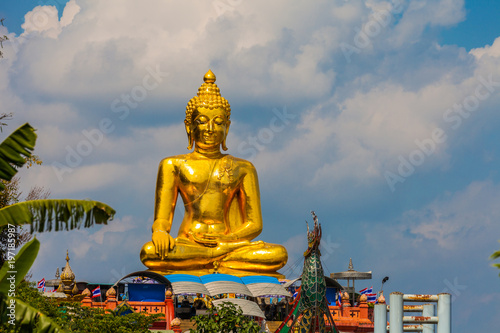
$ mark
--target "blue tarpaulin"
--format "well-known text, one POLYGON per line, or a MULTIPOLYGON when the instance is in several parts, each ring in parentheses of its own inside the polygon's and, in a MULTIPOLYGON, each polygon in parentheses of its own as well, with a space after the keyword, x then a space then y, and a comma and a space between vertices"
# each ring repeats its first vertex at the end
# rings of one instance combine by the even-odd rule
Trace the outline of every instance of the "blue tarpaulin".
POLYGON ((132 284, 128 284, 129 301, 142 301, 161 302, 165 302, 165 285, 161 284, 132 284))
POLYGON ((336 304, 336 299, 337 289, 335 288, 327 287, 326 290, 326 296, 328 303, 328 305, 333 306, 337 305, 336 304))

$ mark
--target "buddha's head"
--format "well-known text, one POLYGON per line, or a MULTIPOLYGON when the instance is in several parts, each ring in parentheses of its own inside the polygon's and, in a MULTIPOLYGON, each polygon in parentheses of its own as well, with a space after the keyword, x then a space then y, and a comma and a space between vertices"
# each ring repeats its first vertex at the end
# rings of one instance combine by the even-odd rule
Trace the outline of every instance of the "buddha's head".
POLYGON ((197 96, 193 97, 188 103, 186 109, 186 117, 184 121, 189 142, 188 149, 191 150, 194 143, 201 148, 209 148, 222 145, 222 150, 227 150, 226 141, 230 123, 230 106, 227 100, 221 96, 220 90, 215 83, 216 77, 210 69, 204 76, 204 82, 198 90, 197 96))

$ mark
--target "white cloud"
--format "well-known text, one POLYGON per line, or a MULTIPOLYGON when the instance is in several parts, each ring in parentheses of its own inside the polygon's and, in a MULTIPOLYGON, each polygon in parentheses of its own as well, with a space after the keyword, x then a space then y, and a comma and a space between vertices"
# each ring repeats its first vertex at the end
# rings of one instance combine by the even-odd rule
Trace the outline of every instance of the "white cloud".
POLYGON ((52 276, 58 266, 64 267, 65 250, 69 249, 70 264, 78 281, 94 281, 105 282, 99 276, 104 272, 107 279, 114 278, 113 284, 119 277, 115 276, 117 272, 130 272, 140 270, 145 268, 138 259, 138 250, 143 244, 150 240, 150 231, 146 225, 146 221, 126 216, 117 218, 103 226, 95 226, 89 229, 44 233, 37 236, 41 244, 39 253, 32 269, 39 274, 43 274, 46 278, 52 276))
MULTIPOLYGON (((45 164, 22 171, 23 186, 35 184, 49 188, 54 196, 80 197, 94 192, 112 201, 120 216, 106 227, 40 236, 43 245, 33 271, 54 274, 54 260, 64 266, 64 250, 68 247, 76 275, 95 281, 144 268, 138 258, 139 247, 150 239, 152 203, 142 204, 153 196, 158 163, 163 157, 185 153, 187 142, 182 122, 185 104, 196 92, 208 67, 214 70, 220 88, 233 107, 229 154, 253 160, 261 181, 263 212, 282 209, 264 230, 263 239, 274 243, 276 238, 287 239, 291 262, 301 269, 306 240, 299 227, 281 219, 297 216, 308 205, 319 205, 326 213, 320 219, 341 222, 323 226, 346 243, 334 255, 343 254, 341 271, 351 254, 374 261, 374 272, 397 271, 398 276, 413 275, 419 263, 427 275, 432 267, 451 280, 450 263, 460 255, 467 266, 475 263, 475 257, 488 257, 487 242, 494 240, 491 251, 496 249, 499 189, 496 180, 472 182, 478 174, 464 172, 456 176, 469 146, 476 150, 478 142, 488 145, 478 163, 495 178, 498 152, 491 141, 498 123, 499 87, 493 84, 494 92, 455 130, 443 118, 444 111, 475 93, 479 76, 500 83, 500 40, 467 53, 463 48, 437 44, 434 32, 462 21, 466 12, 462 1, 404 1, 398 10, 395 1, 319 1, 314 5, 284 1, 235 1, 227 11, 218 12, 214 2, 155 0, 144 3, 130 0, 70 0, 59 21, 54 7, 38 6, 26 15, 25 34, 17 37, 1 27, 0 34, 7 34, 11 40, 4 47, 5 58, 0 61, 0 99, 5 109, 15 112, 14 122, 30 121, 38 130, 37 153, 45 164), (389 197, 383 173, 397 167, 399 155, 407 157, 417 147, 414 141, 427 139, 436 127, 442 127, 448 137, 418 169, 419 176, 441 174, 462 191, 439 197, 442 186, 420 176, 417 190, 407 188, 389 197), (114 127, 59 183, 51 163, 68 164, 68 148, 75 150, 87 139, 83 132, 96 130, 103 118, 110 118, 114 127), (238 148, 249 136, 257 137, 260 129, 270 128, 274 109, 284 107, 295 116, 251 157, 238 148), (340 47, 341 42, 355 45, 356 34, 374 19, 374 13, 389 11, 389 23, 369 39, 368 45, 352 55, 349 63, 340 47), (142 88, 151 71, 160 71, 157 88, 147 91, 147 96, 123 120, 112 108, 113 103, 142 88)), ((441 282, 436 288, 439 293, 444 287, 441 282)))
POLYGON ((369 251, 379 271, 395 272, 395 266, 401 272, 412 272, 416 267, 425 266, 433 270, 439 270, 439 276, 455 274, 450 272, 451 268, 459 261, 464 263, 474 259, 474 265, 478 262, 488 268, 488 256, 494 252, 500 232, 500 226, 497 222, 500 218, 500 210, 497 203, 500 199, 500 186, 490 181, 476 181, 463 189, 436 199, 428 205, 404 212, 393 221, 373 224, 369 226, 369 232, 365 234, 363 251, 369 251), (439 265, 443 267, 440 271, 439 265))
POLYGON ((31 33, 39 32, 42 36, 56 39, 59 35, 64 27, 70 25, 76 15, 80 11, 80 7, 77 5, 75 0, 70 0, 65 7, 60 21, 59 21, 57 8, 54 6, 38 6, 36 7, 25 15, 25 22, 21 25, 24 30, 23 37, 31 33))
POLYGON ((454 194, 450 197, 443 200, 438 200, 427 207, 417 211, 411 211, 405 214, 403 220, 409 224, 409 232, 418 238, 436 241, 439 246, 448 250, 456 249, 465 243, 476 243, 471 241, 498 225, 497 221, 500 219, 500 208, 497 206, 500 199, 500 186, 488 181, 482 182, 475 182, 471 184, 464 190, 454 194))
POLYGON ((485 56, 500 58, 500 37, 499 37, 497 38, 496 38, 492 45, 487 45, 481 48, 476 48, 471 50, 470 53, 474 55, 477 59, 481 59, 484 55, 485 56))
MULTIPOLYGON (((35 25, 35 14, 53 13, 55 7, 39 6, 29 13, 25 29, 29 39, 23 38, 9 76, 11 87, 1 93, 15 110, 29 110, 24 116, 34 122, 40 134, 37 150, 46 160, 64 163, 68 155, 68 146, 74 150, 85 139, 81 130, 95 128, 100 119, 110 117, 117 130, 104 138, 72 173, 64 187, 78 190, 100 188, 121 182, 124 178, 135 179, 129 173, 155 151, 163 150, 166 156, 184 152, 185 140, 180 120, 174 130, 168 129, 160 136, 136 129, 133 121, 140 115, 151 116, 148 106, 187 102, 201 82, 202 73, 210 66, 221 69, 218 79, 225 95, 237 104, 259 98, 281 104, 284 99, 299 117, 276 136, 279 147, 273 141, 254 160, 268 178, 277 175, 278 182, 287 183, 297 175, 297 170, 308 170, 307 184, 327 188, 348 179, 363 184, 384 184, 383 172, 396 168, 399 155, 405 156, 417 148, 414 141, 429 138, 434 129, 442 125, 444 111, 471 93, 477 83, 476 76, 499 72, 495 56, 496 45, 471 51, 478 61, 476 71, 463 70, 465 60, 440 71, 439 64, 451 57, 464 58, 461 50, 432 46, 438 60, 431 57, 425 62, 420 62, 418 53, 405 61, 399 72, 409 71, 409 75, 420 72, 426 79, 415 78, 410 85, 392 73, 390 67, 380 67, 380 73, 365 69, 367 55, 374 55, 373 65, 391 63, 400 57, 386 52, 388 47, 399 50, 412 45, 404 30, 410 31, 418 39, 426 25, 450 25, 463 19, 463 1, 407 2, 396 8, 384 1, 322 2, 317 6, 289 6, 284 3, 244 2, 220 14, 212 3, 198 3, 194 11, 191 2, 181 4, 171 1, 158 2, 148 7, 130 1, 114 2, 84 1, 77 3, 73 0, 67 4, 62 18, 41 27, 35 25), (390 11, 392 23, 372 39, 372 50, 362 50, 357 61, 347 64, 339 46, 381 10, 390 11), (131 110, 131 115, 123 122, 111 109, 112 102, 142 84, 149 72, 147 66, 168 74, 148 96, 140 108, 131 110), (295 19, 299 15, 317 18, 313 21, 295 19), (47 39, 34 32, 54 34, 58 35, 47 39), (282 163, 298 166, 283 172, 282 163), (102 164, 102 176, 93 176, 102 164), (303 105, 294 109, 296 101, 303 105), (134 155, 135 161, 125 160, 134 155)), ((438 147, 420 169, 447 168, 450 156, 449 140, 438 147)), ((54 175, 49 175, 45 169, 36 181, 57 187, 54 175)), ((233 133, 234 142, 245 140, 245 133, 233 133)), ((450 138, 460 133, 447 131, 450 138)))
POLYGON ((137 228, 137 225, 134 225, 133 221, 133 217, 129 216, 124 216, 124 217, 115 221, 111 222, 107 225, 103 226, 100 230, 89 236, 89 240, 93 241, 98 244, 103 244, 104 239, 106 234, 117 233, 123 233, 130 230, 137 228))

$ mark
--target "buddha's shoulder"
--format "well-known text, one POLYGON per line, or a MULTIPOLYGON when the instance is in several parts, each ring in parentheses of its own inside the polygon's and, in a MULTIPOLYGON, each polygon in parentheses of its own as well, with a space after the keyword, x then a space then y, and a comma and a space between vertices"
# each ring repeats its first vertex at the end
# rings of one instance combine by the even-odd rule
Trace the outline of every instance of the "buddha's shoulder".
POLYGON ((165 158, 161 160, 160 165, 177 165, 180 163, 184 163, 187 161, 186 160, 190 159, 190 155, 188 154, 180 154, 182 155, 178 155, 166 157, 165 158))
POLYGON ((255 168, 253 164, 249 161, 241 158, 235 157, 231 155, 225 155, 222 159, 222 163, 224 160, 229 161, 230 161, 232 165, 242 169, 251 170, 255 170, 255 168))
MULTIPOLYGON (((208 160, 201 160, 195 156, 191 153, 188 154, 184 154, 167 157, 160 162, 160 166, 169 166, 167 165, 176 166, 188 165, 194 163, 196 164, 201 162, 203 163, 208 160)), ((254 165, 249 161, 227 154, 220 158, 220 163, 225 164, 229 163, 234 167, 250 170, 255 170, 254 165)))

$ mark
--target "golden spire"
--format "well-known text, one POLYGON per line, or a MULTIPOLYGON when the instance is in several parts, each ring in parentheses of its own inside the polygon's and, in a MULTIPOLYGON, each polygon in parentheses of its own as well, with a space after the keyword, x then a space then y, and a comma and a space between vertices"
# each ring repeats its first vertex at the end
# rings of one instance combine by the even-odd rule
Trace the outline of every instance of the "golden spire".
POLYGON ((75 279, 75 275, 72 270, 69 264, 69 252, 67 249, 66 264, 60 276, 63 289, 66 294, 69 295, 73 292, 71 287, 73 284, 75 279))
POLYGON ((72 270, 69 264, 69 260, 70 260, 69 256, 69 252, 67 249, 66 264, 61 274, 61 280, 65 281, 66 286, 67 285, 70 285, 74 280, 75 279, 75 275, 72 270), (66 281, 70 282, 71 283, 66 283, 66 281))

